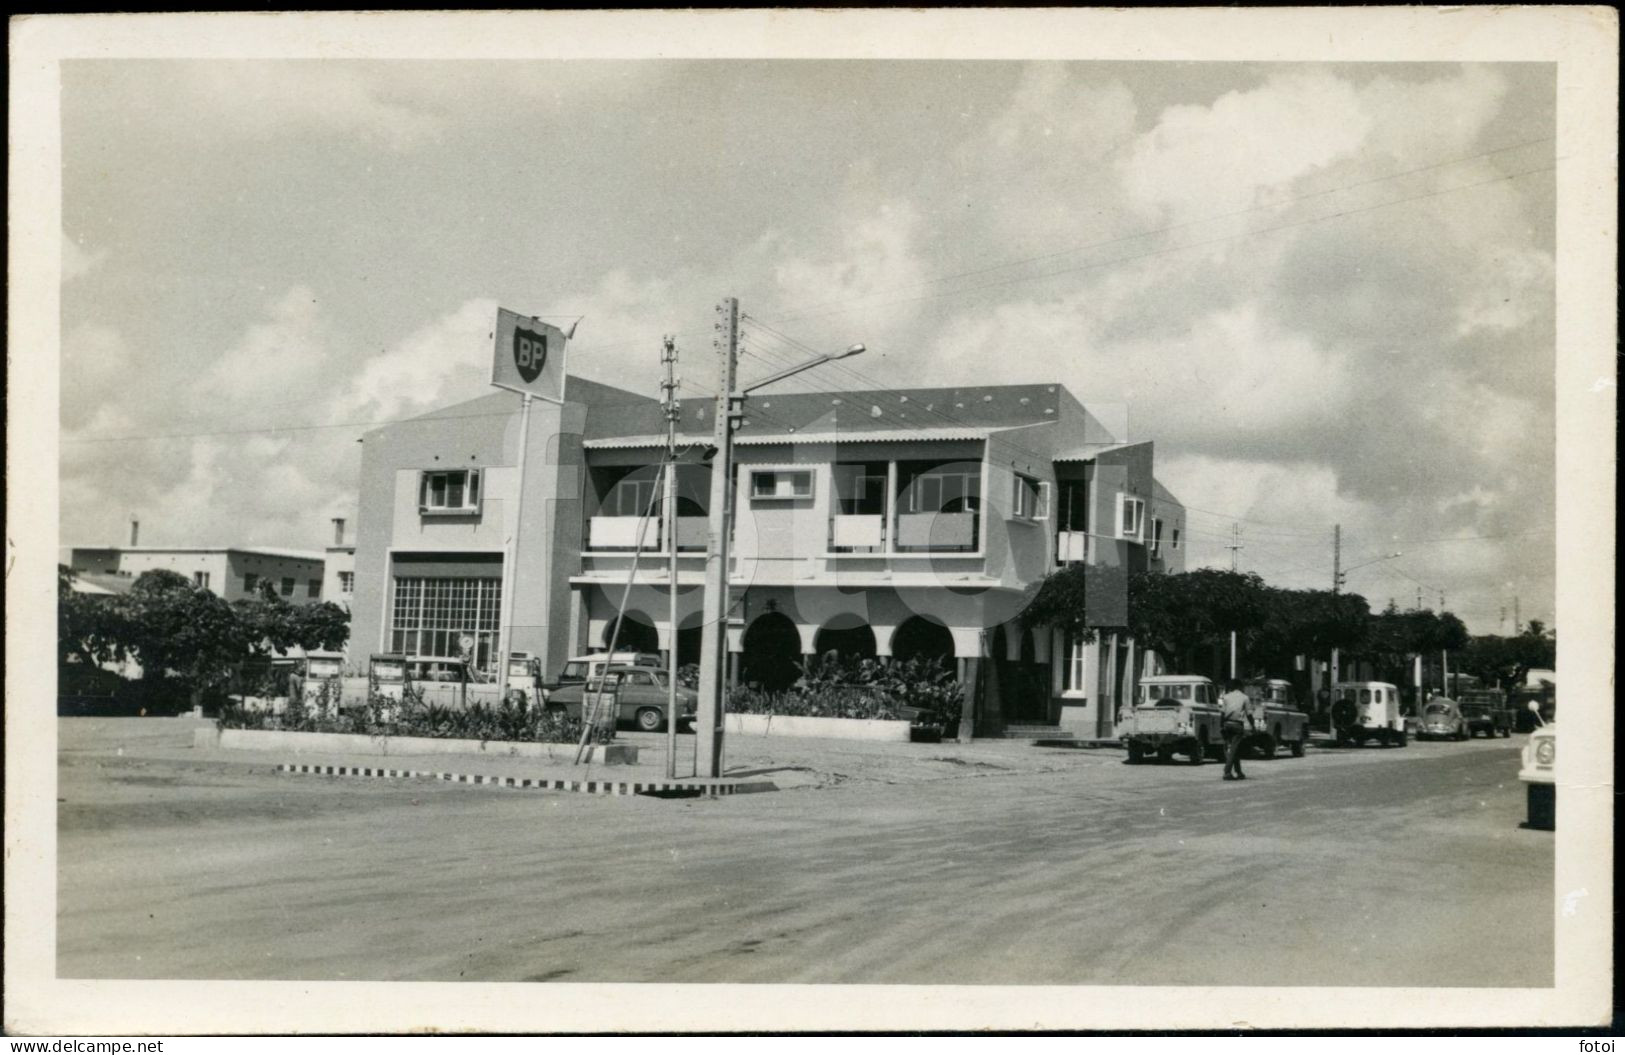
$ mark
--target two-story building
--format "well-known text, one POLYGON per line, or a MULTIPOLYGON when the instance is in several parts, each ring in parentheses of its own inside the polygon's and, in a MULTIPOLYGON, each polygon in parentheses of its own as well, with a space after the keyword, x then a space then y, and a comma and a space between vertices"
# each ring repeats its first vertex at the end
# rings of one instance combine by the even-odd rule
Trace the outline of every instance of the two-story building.
MULTIPOLYGON (((1154 479, 1152 443, 1122 444, 1062 385, 1036 385, 753 395, 736 430, 727 642, 730 680, 773 688, 793 682, 799 662, 831 650, 850 656, 941 658, 973 688, 977 732, 990 735, 1011 724, 1059 724, 1085 735, 1109 735, 1116 709, 1149 659, 1109 633, 1090 643, 1023 627, 1018 618, 1034 583, 1069 560, 1131 569, 1183 567, 1184 510, 1154 479)), ((677 652, 682 663, 699 658, 713 404, 693 400, 682 407, 676 509, 663 509, 658 479, 664 448, 664 414, 655 399, 572 377, 565 404, 533 404, 524 482, 523 522, 516 520, 519 396, 502 391, 369 432, 363 442, 351 656, 378 650, 449 656, 466 650, 480 667, 493 670, 498 656, 505 560, 514 561, 511 648, 535 653, 553 671, 569 656, 609 646, 623 593, 629 596, 616 647, 677 652), (676 547, 677 582, 669 578, 670 547, 676 547), (674 585, 678 610, 675 626, 668 613, 674 585)))
POLYGON ((237 547, 225 546, 169 547, 131 545, 122 547, 73 547, 67 557, 70 568, 91 577, 92 582, 111 577, 132 581, 147 570, 162 569, 173 571, 228 601, 257 597, 263 583, 268 583, 290 604, 312 603, 323 599, 324 556, 321 552, 265 547, 237 547))

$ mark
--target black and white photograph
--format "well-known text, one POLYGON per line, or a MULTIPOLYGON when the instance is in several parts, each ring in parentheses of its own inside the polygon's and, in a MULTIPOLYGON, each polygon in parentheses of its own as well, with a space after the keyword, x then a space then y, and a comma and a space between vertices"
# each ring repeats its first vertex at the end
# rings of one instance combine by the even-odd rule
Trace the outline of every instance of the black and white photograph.
POLYGON ((1574 9, 815 11, 33 17, 12 21, 7 666, 6 1031, 19 1034, 1535 1028, 1606 1026, 1611 1015, 1617 12, 1574 9))

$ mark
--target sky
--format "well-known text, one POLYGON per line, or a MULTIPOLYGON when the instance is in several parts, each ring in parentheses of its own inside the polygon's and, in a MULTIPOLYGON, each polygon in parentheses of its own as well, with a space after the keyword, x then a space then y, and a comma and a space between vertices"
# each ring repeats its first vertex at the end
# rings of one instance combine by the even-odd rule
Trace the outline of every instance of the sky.
POLYGON ((786 382, 786 389, 1059 382, 1134 440, 1155 440, 1157 475, 1189 508, 1190 564, 1229 567, 1238 524, 1237 566, 1282 587, 1330 586, 1333 525, 1341 525, 1346 586, 1374 603, 1450 608, 1478 632, 1509 631, 1515 596, 1523 619, 1552 619, 1554 555, 1554 69, 1550 65, 929 61, 339 61, 72 60, 62 63, 61 543, 121 544, 138 516, 144 544, 325 546, 331 517, 355 518, 360 435, 372 426, 487 393, 494 309, 580 318, 570 372, 656 396, 661 335, 676 334, 686 399, 705 397, 716 375, 710 325, 718 298, 736 296, 747 315, 744 376, 861 340, 866 355, 786 382))

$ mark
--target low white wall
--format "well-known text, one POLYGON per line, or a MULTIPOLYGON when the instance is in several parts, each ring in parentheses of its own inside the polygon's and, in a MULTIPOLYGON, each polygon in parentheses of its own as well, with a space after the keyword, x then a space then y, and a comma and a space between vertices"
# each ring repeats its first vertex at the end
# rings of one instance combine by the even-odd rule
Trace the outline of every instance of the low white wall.
POLYGON ((902 720, 871 720, 736 713, 725 714, 725 729, 728 734, 755 736, 782 736, 908 742, 910 738, 910 723, 902 720))
MULTIPOLYGON (((533 758, 569 763, 574 761, 576 745, 570 744, 379 736, 270 730, 221 729, 208 727, 194 730, 194 747, 201 749, 219 748, 239 750, 324 754, 357 754, 387 756, 456 754, 533 758)), ((593 745, 588 746, 587 760, 609 765, 637 763, 637 745, 626 744, 593 745)))

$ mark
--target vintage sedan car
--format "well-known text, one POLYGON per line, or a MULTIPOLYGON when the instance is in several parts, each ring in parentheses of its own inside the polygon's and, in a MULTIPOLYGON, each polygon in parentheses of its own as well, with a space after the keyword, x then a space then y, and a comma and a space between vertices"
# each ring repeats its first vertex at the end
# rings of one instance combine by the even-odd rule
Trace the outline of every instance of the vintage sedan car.
POLYGON ((1417 739, 1440 739, 1467 740, 1469 735, 1468 722, 1454 700, 1436 696, 1427 701, 1423 708, 1417 732, 1417 739))
MULTIPOLYGON (((1527 805, 1527 827, 1542 830, 1555 830, 1555 801, 1556 797, 1555 768, 1556 735, 1554 722, 1545 722, 1537 727, 1530 735, 1521 752, 1521 766, 1518 776, 1526 785, 1527 805)), ((1539 705, 1536 701, 1531 707, 1538 709, 1539 705)))
MULTIPOLYGON (((634 724, 638 730, 650 732, 665 728, 669 694, 668 671, 646 666, 612 665, 602 674, 595 674, 582 683, 564 685, 548 693, 546 704, 548 710, 579 718, 589 709, 596 707, 604 714, 614 714, 618 720, 634 724)), ((676 689, 679 727, 693 723, 697 707, 697 693, 680 686, 676 689)))

